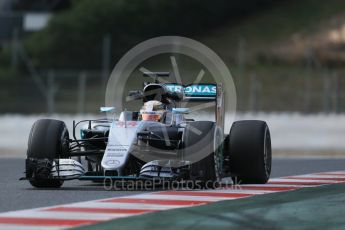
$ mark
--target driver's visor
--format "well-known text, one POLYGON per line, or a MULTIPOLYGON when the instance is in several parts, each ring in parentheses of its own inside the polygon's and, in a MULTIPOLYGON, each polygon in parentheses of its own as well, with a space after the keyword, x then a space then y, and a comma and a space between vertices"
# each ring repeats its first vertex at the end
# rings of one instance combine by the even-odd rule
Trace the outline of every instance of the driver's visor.
POLYGON ((161 118, 161 114, 153 113, 155 114, 149 113, 142 113, 142 120, 145 121, 159 121, 161 118))

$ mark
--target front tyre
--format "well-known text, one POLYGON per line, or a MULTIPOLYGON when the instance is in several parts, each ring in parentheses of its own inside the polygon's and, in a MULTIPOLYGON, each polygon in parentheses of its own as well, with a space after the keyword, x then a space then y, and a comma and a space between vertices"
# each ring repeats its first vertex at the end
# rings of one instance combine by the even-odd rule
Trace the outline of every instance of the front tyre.
POLYGON ((31 185, 38 188, 57 188, 62 187, 63 181, 61 180, 50 178, 50 171, 52 167, 52 163, 54 159, 59 159, 61 155, 69 151, 69 135, 68 131, 64 122, 58 120, 48 119, 41 119, 36 121, 32 127, 29 137, 28 144, 27 156, 26 165, 26 176, 29 180, 31 185))
POLYGON ((230 157, 230 170, 235 183, 248 183, 263 184, 268 182, 270 176, 272 156, 270 132, 266 122, 257 120, 245 120, 241 121, 233 122, 229 136, 229 145, 228 149, 230 157))

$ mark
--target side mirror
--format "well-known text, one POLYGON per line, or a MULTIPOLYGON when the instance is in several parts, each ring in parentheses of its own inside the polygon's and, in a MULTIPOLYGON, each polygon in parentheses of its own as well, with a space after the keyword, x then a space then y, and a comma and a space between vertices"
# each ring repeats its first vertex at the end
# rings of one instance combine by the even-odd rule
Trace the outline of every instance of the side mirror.
POLYGON ((143 99, 143 92, 141 91, 129 91, 128 95, 126 99, 128 101, 136 100, 140 100, 143 99))
POLYGON ((115 112, 115 107, 100 107, 100 112, 115 112))

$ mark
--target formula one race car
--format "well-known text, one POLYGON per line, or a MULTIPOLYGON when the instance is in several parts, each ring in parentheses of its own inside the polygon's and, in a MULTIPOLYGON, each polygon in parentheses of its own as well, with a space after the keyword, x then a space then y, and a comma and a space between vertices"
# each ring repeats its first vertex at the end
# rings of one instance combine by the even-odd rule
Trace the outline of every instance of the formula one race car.
MULTIPOLYGON (((64 180, 74 179, 96 181, 101 181, 107 178, 114 180, 147 180, 160 178, 172 181, 198 181, 205 186, 211 183, 221 182, 223 178, 229 178, 240 183, 266 183, 270 177, 271 167, 271 142, 269 129, 265 121, 253 120, 236 121, 232 124, 230 133, 224 133, 224 95, 222 84, 196 84, 186 85, 159 83, 158 77, 170 76, 165 72, 150 72, 143 75, 154 75, 156 79, 153 83, 144 83, 143 91, 130 91, 129 97, 143 101, 143 107, 138 111, 122 111, 118 119, 114 116, 109 118, 96 120, 85 120, 73 123, 73 134, 71 139, 64 121, 49 119, 41 119, 34 123, 29 136, 26 164, 26 174, 24 179, 29 180, 32 186, 40 188, 57 188, 61 186, 64 180), (185 101, 198 101, 198 103, 214 103, 215 111, 215 121, 197 121, 185 118, 190 109, 175 107, 185 101), (80 138, 76 138, 76 128, 80 126, 80 138)), ((115 107, 101 107, 101 112, 114 113, 115 107)))

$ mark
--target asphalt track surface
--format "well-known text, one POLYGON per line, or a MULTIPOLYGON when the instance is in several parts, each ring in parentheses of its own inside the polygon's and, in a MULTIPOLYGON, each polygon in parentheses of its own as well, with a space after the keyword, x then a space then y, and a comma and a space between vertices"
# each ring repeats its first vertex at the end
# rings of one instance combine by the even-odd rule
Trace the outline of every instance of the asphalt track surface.
MULTIPOLYGON (((24 159, 4 158, 0 158, 0 184, 1 188, 0 203, 0 212, 54 205, 69 203, 74 202, 91 200, 144 193, 149 191, 105 191, 102 185, 101 185, 83 181, 70 181, 66 182, 61 189, 54 190, 48 189, 34 189, 27 181, 19 181, 19 178, 23 176, 24 168, 24 159)), ((318 158, 298 158, 294 159, 290 158, 273 158, 272 178, 277 177, 301 174, 320 172, 341 170, 345 170, 345 158, 334 159, 318 158)))

